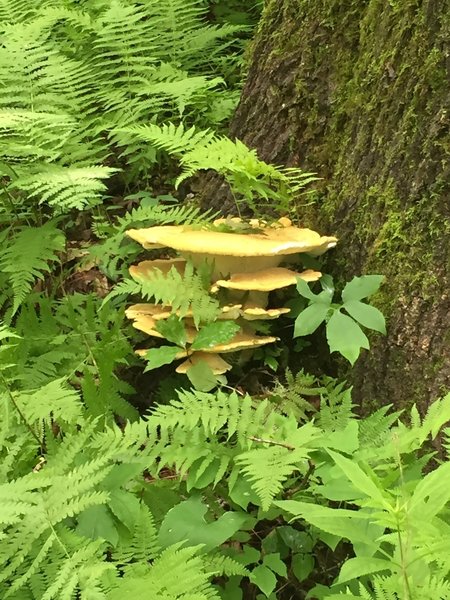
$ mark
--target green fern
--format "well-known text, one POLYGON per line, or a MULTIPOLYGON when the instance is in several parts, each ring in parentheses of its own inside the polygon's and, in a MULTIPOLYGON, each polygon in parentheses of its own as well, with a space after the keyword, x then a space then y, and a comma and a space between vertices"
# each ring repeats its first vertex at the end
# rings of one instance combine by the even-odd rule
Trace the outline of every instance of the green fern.
POLYGON ((319 386, 319 382, 316 377, 305 373, 303 369, 294 375, 288 368, 285 373, 286 383, 277 382, 272 393, 272 399, 276 404, 279 411, 287 415, 293 414, 299 422, 307 419, 307 413, 316 412, 313 402, 309 398, 313 399, 315 397, 326 391, 326 388, 319 386))
POLYGON ((312 176, 297 169, 281 170, 258 159, 256 151, 250 149, 238 140, 233 141, 225 137, 219 137, 208 130, 201 131, 194 127, 187 129, 181 124, 177 126, 171 124, 160 127, 156 125, 139 125, 115 130, 122 144, 130 144, 134 138, 151 143, 156 147, 160 148, 178 157, 183 170, 176 182, 177 186, 200 170, 212 169, 224 176, 234 191, 244 196, 251 204, 256 196, 277 201, 287 201, 292 194, 298 192, 300 188, 311 180, 312 176))
POLYGON ((195 271, 191 263, 187 263, 184 273, 180 274, 174 267, 166 275, 157 269, 152 276, 144 279, 129 280, 119 283, 104 300, 108 301, 115 297, 127 294, 138 294, 148 300, 153 298, 156 303, 171 306, 173 311, 178 311, 182 317, 192 308, 194 321, 197 326, 201 321, 206 322, 213 321, 218 314, 219 303, 209 293, 203 277, 195 271))
POLYGON ((44 279, 44 274, 50 271, 50 263, 58 260, 58 253, 64 249, 65 239, 63 234, 54 222, 50 222, 40 227, 29 227, 12 234, 5 248, 0 251, 0 271, 8 275, 13 294, 13 313, 16 312, 37 279, 44 279))
POLYGON ((30 171, 28 175, 22 176, 10 185, 10 189, 19 189, 28 193, 29 198, 37 198, 40 203, 45 203, 54 208, 56 213, 67 212, 72 209, 82 210, 87 207, 93 207, 100 203, 107 186, 101 181, 110 177, 117 170, 107 167, 68 167, 56 166, 42 167, 36 172, 30 171))
POLYGON ((346 382, 338 383, 331 378, 324 381, 326 390, 321 396, 321 400, 320 409, 317 422, 324 431, 328 432, 344 430, 348 424, 350 420, 354 419, 354 415, 353 410, 354 406, 351 396, 351 388, 346 388, 346 382))

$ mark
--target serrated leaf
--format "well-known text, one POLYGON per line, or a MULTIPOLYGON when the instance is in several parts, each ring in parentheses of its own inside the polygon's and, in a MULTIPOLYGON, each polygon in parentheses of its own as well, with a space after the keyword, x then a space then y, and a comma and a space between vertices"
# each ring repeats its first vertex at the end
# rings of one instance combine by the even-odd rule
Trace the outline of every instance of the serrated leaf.
POLYGON ((155 329, 164 336, 165 339, 179 346, 184 347, 186 343, 186 332, 184 324, 182 320, 175 315, 172 315, 168 318, 157 321, 155 329))
POLYGON ((354 300, 360 300, 368 297, 377 292, 384 278, 382 275, 365 275, 367 276, 355 277, 349 282, 345 286, 342 293, 342 299, 344 303, 354 300))
POLYGON ((251 575, 251 579, 255 585, 257 585, 261 591, 265 594, 266 597, 269 597, 276 587, 277 581, 276 577, 272 571, 268 568, 263 565, 259 565, 252 571, 251 575))
POLYGON ((355 487, 358 490, 370 498, 377 501, 381 505, 386 508, 386 501, 382 492, 375 483, 361 468, 354 460, 351 460, 329 449, 328 452, 332 458, 355 487))
POLYGON ((321 303, 314 303, 301 312, 296 319, 294 329, 294 337, 298 337, 312 334, 320 325, 325 319, 329 309, 328 305, 321 303))
POLYGON ((364 556, 365 557, 358 557, 347 560, 342 567, 338 579, 338 583, 341 584, 376 572, 385 571, 392 571, 394 566, 392 561, 364 556))
POLYGON ((235 335, 240 328, 236 323, 230 320, 225 320, 223 321, 217 321, 204 326, 199 332, 194 341, 191 347, 192 350, 199 350, 212 347, 213 346, 227 342, 235 335))
POLYGON ((146 372, 160 367, 166 364, 173 362, 180 351, 180 348, 173 346, 162 346, 158 348, 149 349, 145 356, 146 361, 147 359, 147 364, 144 370, 146 372))
POLYGON ((320 505, 292 500, 286 500, 282 501, 274 501, 275 505, 299 518, 301 518, 320 529, 335 536, 348 539, 353 543, 360 542, 373 545, 373 541, 367 534, 366 527, 367 515, 354 511, 343 509, 335 509, 320 505))
POLYGON ((211 390, 217 386, 217 378, 210 366, 204 361, 199 361, 199 362, 191 366, 186 373, 188 377, 195 389, 206 392, 211 390))
POLYGON ((365 327, 379 332, 386 335, 386 330, 385 319, 382 313, 376 308, 365 303, 356 300, 352 300, 345 303, 343 306, 350 316, 365 327))
POLYGON ((368 340, 358 324, 350 317, 336 310, 328 322, 326 327, 328 344, 331 352, 337 351, 341 354, 353 365, 359 356, 361 348, 369 349, 370 345, 368 340))

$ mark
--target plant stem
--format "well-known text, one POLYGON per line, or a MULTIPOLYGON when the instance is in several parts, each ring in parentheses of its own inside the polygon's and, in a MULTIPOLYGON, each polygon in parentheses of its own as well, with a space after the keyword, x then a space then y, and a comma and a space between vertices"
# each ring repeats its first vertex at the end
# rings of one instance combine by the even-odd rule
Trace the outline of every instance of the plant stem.
POLYGON ((4 376, 0 372, 0 379, 3 385, 12 404, 16 410, 22 420, 30 432, 37 442, 42 452, 43 449, 41 441, 39 437, 33 429, 31 425, 27 420, 21 409, 18 405, 10 389, 4 376))

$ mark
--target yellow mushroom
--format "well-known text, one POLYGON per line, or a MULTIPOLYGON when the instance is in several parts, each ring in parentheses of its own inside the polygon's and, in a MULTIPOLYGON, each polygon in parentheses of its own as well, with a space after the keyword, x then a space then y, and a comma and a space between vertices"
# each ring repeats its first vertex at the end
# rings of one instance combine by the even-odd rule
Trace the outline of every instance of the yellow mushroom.
MULTIPOLYGON (((173 314, 180 316, 180 311, 173 312, 171 307, 166 305, 150 304, 143 303, 133 305, 126 309, 125 314, 130 319, 135 319, 140 316, 147 315, 155 321, 169 318, 173 314)), ((231 304, 220 307, 221 312, 217 317, 218 320, 235 320, 240 317, 241 312, 240 310, 242 306, 241 304, 231 304)), ((193 315, 193 310, 189 310, 183 313, 183 317, 190 319, 193 315)))
POLYGON ((279 338, 271 336, 258 337, 251 333, 239 332, 229 341, 221 344, 202 349, 203 352, 212 353, 229 353, 247 349, 251 349, 268 344, 276 342, 279 338))
POLYGON ((291 226, 282 226, 278 228, 266 228, 255 233, 244 234, 220 232, 208 230, 194 230, 184 226, 159 226, 146 229, 131 229, 126 234, 148 249, 169 247, 178 251, 197 266, 206 260, 214 265, 213 279, 227 276, 231 273, 253 271, 278 266, 285 255, 307 252, 317 255, 336 245, 337 239, 333 237, 325 237, 309 229, 302 229, 291 226))
MULTIPOLYGON (((155 319, 148 315, 140 314, 135 317, 132 325, 137 329, 151 336, 160 338, 164 340, 164 336, 155 328, 157 323, 155 319)), ((192 343, 197 335, 197 330, 193 327, 187 326, 185 327, 186 335, 186 340, 188 343, 192 343)))
POLYGON ((290 308, 280 308, 266 309, 256 305, 247 305, 247 303, 241 311, 242 317, 246 320, 270 320, 275 319, 282 315, 290 312, 290 308))
POLYGON ((300 278, 308 282, 316 281, 322 276, 321 272, 311 270, 307 270, 301 273, 286 268, 278 267, 274 267, 253 272, 233 273, 229 279, 216 281, 210 291, 217 292, 219 288, 226 288, 236 290, 250 290, 267 292, 293 285, 297 283, 297 279, 300 278))
POLYGON ((182 276, 184 273, 186 264, 186 260, 182 258, 173 258, 171 259, 162 259, 142 261, 136 265, 131 266, 129 269, 130 276, 134 279, 144 279, 148 278, 157 270, 161 271, 163 274, 167 274, 174 267, 182 276))
POLYGON ((211 369, 215 375, 223 374, 231 369, 233 367, 217 354, 202 352, 195 352, 190 355, 188 359, 179 365, 176 369, 177 373, 185 374, 189 368, 201 362, 205 362, 211 369))

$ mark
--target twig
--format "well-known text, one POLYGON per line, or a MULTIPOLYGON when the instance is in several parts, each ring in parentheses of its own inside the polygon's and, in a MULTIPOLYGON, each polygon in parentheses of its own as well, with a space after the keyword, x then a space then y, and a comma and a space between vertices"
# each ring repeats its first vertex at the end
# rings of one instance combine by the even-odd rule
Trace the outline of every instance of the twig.
POLYGON ((288 449, 291 450, 295 450, 295 447, 291 445, 284 443, 271 440, 264 439, 253 436, 248 436, 248 440, 249 439, 256 442, 269 444, 273 445, 277 445, 288 449))

